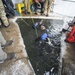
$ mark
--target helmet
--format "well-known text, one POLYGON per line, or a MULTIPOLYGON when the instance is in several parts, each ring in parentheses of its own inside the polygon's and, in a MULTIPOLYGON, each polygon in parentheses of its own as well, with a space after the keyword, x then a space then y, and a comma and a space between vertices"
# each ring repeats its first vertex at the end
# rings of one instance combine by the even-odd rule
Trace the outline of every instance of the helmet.
POLYGON ((41 30, 45 30, 47 28, 45 26, 41 26, 41 30))
POLYGON ((46 40, 47 36, 47 33, 45 33, 41 35, 41 39, 44 40, 46 40))

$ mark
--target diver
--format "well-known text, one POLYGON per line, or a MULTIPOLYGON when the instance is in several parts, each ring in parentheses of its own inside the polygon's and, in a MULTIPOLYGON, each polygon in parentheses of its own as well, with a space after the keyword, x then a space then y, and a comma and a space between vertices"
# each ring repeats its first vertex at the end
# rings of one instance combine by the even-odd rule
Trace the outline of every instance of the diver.
POLYGON ((38 29, 41 34, 45 33, 49 33, 50 30, 48 29, 46 25, 43 24, 43 20, 42 20, 39 22, 33 23, 35 24, 31 27, 34 29, 38 29))

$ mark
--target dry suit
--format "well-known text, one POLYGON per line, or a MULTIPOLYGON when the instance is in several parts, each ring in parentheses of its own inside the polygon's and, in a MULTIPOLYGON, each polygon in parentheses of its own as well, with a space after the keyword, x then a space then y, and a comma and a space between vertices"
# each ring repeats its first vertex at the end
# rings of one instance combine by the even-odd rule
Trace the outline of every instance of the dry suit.
POLYGON ((36 41, 42 40, 43 41, 48 42, 48 39, 46 39, 53 36, 51 34, 43 33, 42 35, 35 40, 36 41))
POLYGON ((75 27, 74 25, 72 29, 70 33, 69 31, 67 38, 65 39, 69 42, 75 42, 75 27))

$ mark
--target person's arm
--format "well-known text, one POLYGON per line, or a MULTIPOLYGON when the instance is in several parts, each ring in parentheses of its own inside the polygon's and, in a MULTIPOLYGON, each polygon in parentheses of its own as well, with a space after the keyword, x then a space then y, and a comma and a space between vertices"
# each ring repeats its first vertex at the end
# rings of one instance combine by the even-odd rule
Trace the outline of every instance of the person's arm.
POLYGON ((74 24, 75 20, 75 16, 72 21, 74 24))
POLYGON ((74 25, 71 31, 70 36, 73 36, 75 33, 75 27, 74 25))
POLYGON ((8 6, 7 2, 5 1, 7 0, 2 0, 3 4, 7 6, 8 6))

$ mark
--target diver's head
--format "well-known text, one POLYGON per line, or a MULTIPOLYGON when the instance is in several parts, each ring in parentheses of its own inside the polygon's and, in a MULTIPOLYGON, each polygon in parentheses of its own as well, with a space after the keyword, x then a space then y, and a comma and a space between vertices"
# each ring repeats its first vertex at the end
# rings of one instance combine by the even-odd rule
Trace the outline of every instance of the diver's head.
POLYGON ((46 27, 42 25, 41 28, 41 30, 46 30, 46 27))

